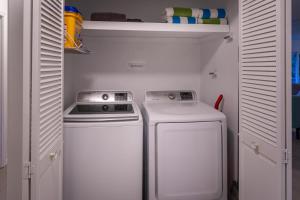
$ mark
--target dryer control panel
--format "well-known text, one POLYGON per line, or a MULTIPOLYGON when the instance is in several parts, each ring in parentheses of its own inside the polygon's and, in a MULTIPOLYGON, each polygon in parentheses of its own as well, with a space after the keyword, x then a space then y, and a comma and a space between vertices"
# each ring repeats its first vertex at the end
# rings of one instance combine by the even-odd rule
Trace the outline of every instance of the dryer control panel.
POLYGON ((132 102, 133 100, 133 96, 131 92, 127 91, 82 91, 77 94, 76 101, 78 103, 106 103, 125 102, 132 102))
POLYGON ((170 102, 171 101, 195 101, 197 100, 195 91, 179 91, 175 90, 177 91, 150 91, 146 92, 145 101, 157 101, 161 102, 166 101, 170 102))

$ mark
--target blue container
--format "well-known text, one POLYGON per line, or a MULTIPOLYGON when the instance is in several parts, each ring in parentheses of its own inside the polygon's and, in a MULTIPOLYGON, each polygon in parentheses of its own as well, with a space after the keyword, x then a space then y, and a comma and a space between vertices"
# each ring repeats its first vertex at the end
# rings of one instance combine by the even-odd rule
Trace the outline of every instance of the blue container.
POLYGON ((70 6, 65 6, 64 10, 67 12, 80 13, 78 9, 76 7, 70 6))

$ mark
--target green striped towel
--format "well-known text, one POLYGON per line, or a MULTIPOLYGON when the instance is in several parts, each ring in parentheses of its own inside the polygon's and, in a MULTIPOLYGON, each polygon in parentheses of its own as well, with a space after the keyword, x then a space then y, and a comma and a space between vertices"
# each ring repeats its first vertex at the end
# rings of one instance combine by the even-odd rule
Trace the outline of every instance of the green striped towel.
POLYGON ((176 7, 172 8, 165 8, 164 13, 165 16, 170 17, 174 16, 183 17, 193 17, 205 19, 216 18, 226 18, 227 14, 225 9, 221 8, 213 9, 209 9, 201 8, 203 9, 197 8, 189 8, 176 7))
POLYGON ((212 18, 210 19, 198 19, 198 24, 216 24, 223 25, 227 25, 228 23, 227 19, 212 18))
POLYGON ((200 15, 200 9, 196 8, 185 8, 176 7, 172 8, 166 8, 164 12, 164 15, 168 17, 176 16, 185 17, 199 17, 200 15))

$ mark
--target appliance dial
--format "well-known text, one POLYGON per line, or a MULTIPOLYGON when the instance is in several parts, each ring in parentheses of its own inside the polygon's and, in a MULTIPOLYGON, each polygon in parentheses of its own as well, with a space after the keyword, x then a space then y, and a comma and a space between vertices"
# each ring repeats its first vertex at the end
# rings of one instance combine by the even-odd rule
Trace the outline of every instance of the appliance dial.
POLYGON ((108 105, 103 105, 102 107, 103 111, 108 111, 109 107, 108 105))
POLYGON ((103 100, 108 100, 109 97, 108 94, 103 94, 102 97, 103 100))
POLYGON ((175 99, 175 95, 173 94, 169 94, 168 96, 170 100, 174 100, 175 99))

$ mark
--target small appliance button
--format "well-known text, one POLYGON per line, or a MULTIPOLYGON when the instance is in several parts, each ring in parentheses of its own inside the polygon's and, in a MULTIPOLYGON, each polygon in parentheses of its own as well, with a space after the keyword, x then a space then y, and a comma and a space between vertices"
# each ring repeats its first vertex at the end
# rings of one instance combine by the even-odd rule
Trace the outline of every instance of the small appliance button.
POLYGON ((103 111, 108 111, 109 107, 108 105, 103 105, 102 107, 103 111))
POLYGON ((103 94, 102 97, 103 100, 108 100, 108 96, 109 98, 108 94, 103 94))
POLYGON ((173 94, 169 94, 168 96, 170 100, 174 100, 175 99, 175 95, 173 94))

